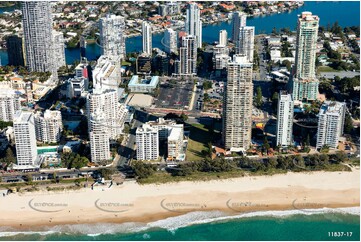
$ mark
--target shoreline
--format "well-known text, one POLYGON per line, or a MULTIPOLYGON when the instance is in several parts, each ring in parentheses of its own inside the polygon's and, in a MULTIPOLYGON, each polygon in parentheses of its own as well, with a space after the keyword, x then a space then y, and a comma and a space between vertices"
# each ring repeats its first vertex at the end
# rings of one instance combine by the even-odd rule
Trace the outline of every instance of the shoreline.
POLYGON ((150 185, 140 185, 132 181, 110 189, 95 186, 94 190, 84 189, 59 193, 55 192, 38 192, 19 194, 11 194, 5 197, 0 197, 0 206, 4 208, 0 218, 0 227, 10 227, 16 230, 28 230, 38 226, 45 227, 59 225, 65 225, 109 223, 121 224, 129 222, 142 223, 148 223, 182 215, 192 212, 210 212, 219 211, 225 216, 234 216, 251 212, 282 211, 296 210, 302 213, 308 209, 359 207, 360 183, 359 179, 360 171, 356 169, 352 172, 325 172, 303 173, 290 173, 271 176, 237 178, 204 182, 181 182, 172 184, 150 185))

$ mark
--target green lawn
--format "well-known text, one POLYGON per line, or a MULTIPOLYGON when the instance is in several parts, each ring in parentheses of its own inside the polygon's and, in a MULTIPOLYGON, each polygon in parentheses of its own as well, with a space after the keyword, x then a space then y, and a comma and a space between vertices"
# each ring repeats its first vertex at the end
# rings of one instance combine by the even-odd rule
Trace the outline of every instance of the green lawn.
POLYGON ((189 161, 198 161, 204 159, 201 152, 202 150, 207 149, 207 144, 212 141, 212 136, 208 133, 208 129, 203 126, 205 125, 199 124, 193 124, 191 128, 190 129, 190 134, 186 155, 186 160, 189 161))
POLYGON ((328 66, 319 66, 317 71, 320 72, 337 72, 339 71, 328 66))

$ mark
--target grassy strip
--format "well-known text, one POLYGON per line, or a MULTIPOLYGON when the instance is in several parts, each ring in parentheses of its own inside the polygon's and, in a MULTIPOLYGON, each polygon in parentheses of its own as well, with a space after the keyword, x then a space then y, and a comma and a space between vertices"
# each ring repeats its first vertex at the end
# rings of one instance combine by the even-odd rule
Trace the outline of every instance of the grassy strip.
POLYGON ((187 181, 206 181, 226 179, 248 176, 270 176, 278 174, 285 174, 288 172, 304 172, 323 171, 327 172, 346 171, 351 171, 350 168, 342 164, 334 164, 326 166, 322 169, 308 170, 294 170, 290 171, 281 169, 275 169, 275 168, 264 171, 262 170, 252 172, 241 170, 234 170, 226 172, 194 172, 187 176, 172 176, 171 174, 164 171, 159 171, 146 178, 140 179, 139 178, 138 183, 143 184, 160 184, 176 182, 187 181))
POLYGON ((207 149, 207 144, 212 141, 212 137, 209 135, 209 131, 204 125, 200 124, 193 124, 190 128, 190 135, 188 143, 188 145, 186 153, 186 160, 189 161, 199 161, 204 159, 204 157, 201 152, 202 150, 207 149))
POLYGON ((339 71, 328 66, 321 66, 319 67, 318 67, 317 71, 320 72, 337 72, 339 71))

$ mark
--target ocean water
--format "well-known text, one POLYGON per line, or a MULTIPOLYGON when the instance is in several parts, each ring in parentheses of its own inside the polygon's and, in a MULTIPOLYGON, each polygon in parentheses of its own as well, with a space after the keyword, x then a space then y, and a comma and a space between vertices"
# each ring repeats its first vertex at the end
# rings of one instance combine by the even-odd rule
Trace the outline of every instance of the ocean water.
POLYGON ((235 240, 247 241, 266 240, 275 240, 279 241, 286 240, 296 241, 303 240, 314 240, 318 241, 333 240, 360 241, 360 208, 329 209, 325 208, 323 209, 316 209, 281 211, 255 212, 230 216, 226 216, 223 212, 193 212, 183 215, 145 224, 140 223, 75 225, 66 225, 42 228, 43 231, 24 231, 20 232, 12 231, 10 228, 0 227, 0 240, 104 240, 123 240, 134 241, 139 240, 143 241, 186 240, 226 240, 230 241, 235 240), (335 237, 329 236, 329 232, 342 232, 349 236, 335 237))

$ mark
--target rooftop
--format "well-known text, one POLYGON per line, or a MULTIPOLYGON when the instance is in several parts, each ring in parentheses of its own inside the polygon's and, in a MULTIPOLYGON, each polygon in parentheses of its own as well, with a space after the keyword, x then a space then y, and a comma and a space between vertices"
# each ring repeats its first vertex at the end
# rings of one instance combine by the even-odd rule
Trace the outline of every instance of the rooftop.
POLYGON ((340 114, 342 110, 342 109, 345 105, 345 103, 338 102, 334 101, 325 101, 321 107, 320 110, 320 114, 330 114, 328 115, 335 114, 340 114))
POLYGON ((154 76, 150 78, 143 79, 139 79, 139 77, 138 75, 134 75, 131 79, 128 85, 129 87, 134 86, 149 86, 156 87, 159 81, 159 76, 154 76))
POLYGON ((175 141, 179 140, 179 137, 182 136, 183 125, 179 125, 175 126, 172 126, 172 128, 168 137, 168 141, 175 141))
POLYGON ((32 113, 30 112, 17 111, 14 116, 14 123, 19 123, 30 122, 31 116, 32 118, 32 113))

